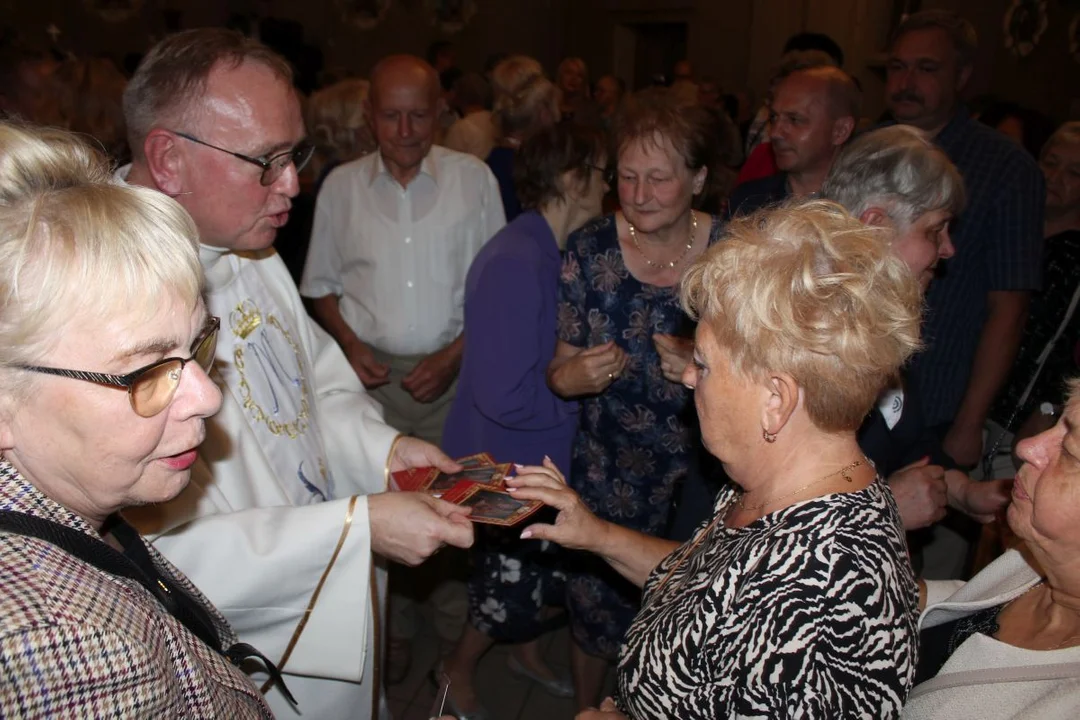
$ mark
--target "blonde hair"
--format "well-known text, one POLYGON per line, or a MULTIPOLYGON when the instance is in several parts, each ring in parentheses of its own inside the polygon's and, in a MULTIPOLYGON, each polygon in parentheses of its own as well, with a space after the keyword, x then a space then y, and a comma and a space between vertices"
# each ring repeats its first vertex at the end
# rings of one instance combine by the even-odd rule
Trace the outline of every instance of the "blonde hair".
POLYGON ((222 28, 199 28, 176 33, 165 38, 153 47, 139 65, 124 92, 123 107, 128 130, 128 139, 132 156, 138 160, 144 157, 144 140, 155 126, 170 125, 172 130, 189 130, 185 127, 202 109, 202 101, 209 75, 220 63, 236 69, 246 62, 258 63, 269 69, 290 87, 293 77, 291 67, 280 55, 256 40, 248 38, 236 31, 222 28))
POLYGON ((587 64, 581 57, 566 57, 558 64, 555 79, 560 80, 564 70, 572 66, 579 68, 583 77, 582 95, 586 97, 590 97, 590 84, 587 64))
POLYGON ((11 393, 23 386, 9 368, 23 364, 40 364, 71 316, 104 320, 120 315, 150 320, 160 307, 159 299, 167 293, 195 308, 201 294, 203 277, 197 249, 198 237, 194 222, 178 203, 157 191, 114 183, 106 159, 75 135, 64 131, 0 124, 0 369, 0 387, 11 393))
POLYGON ((522 55, 513 55, 499 62, 492 71, 491 80, 493 99, 493 109, 498 111, 500 101, 517 92, 522 86, 535 77, 544 75, 542 66, 537 60, 531 57, 522 55))
POLYGON ((921 290, 917 280, 881 237, 882 229, 865 226, 838 205, 824 200, 776 207, 730 221, 724 237, 688 268, 680 287, 682 305, 693 318, 709 323, 719 342, 729 353, 735 370, 756 379, 771 371, 791 374, 802 390, 807 413, 817 428, 832 432, 857 430, 880 393, 920 345, 921 290))
POLYGON ((558 98, 558 90, 553 83, 541 75, 537 75, 530 78, 512 93, 501 97, 497 102, 492 116, 500 138, 515 134, 527 136, 540 129, 554 124, 559 119, 558 98))
POLYGON ((370 82, 363 79, 345 79, 316 92, 310 98, 306 107, 306 119, 308 132, 317 149, 324 157, 324 161, 333 159, 348 161, 375 150, 377 145, 371 132, 365 107, 370 88, 370 82))

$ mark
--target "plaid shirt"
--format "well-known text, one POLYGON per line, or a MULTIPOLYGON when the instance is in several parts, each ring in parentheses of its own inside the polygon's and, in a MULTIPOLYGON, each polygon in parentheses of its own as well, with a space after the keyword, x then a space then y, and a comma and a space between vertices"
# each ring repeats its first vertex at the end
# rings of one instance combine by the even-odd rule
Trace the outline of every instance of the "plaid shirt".
MULTIPOLYGON (((48 542, 20 535, 0 534, 0 716, 24 718, 270 718, 271 714, 254 685, 214 649, 207 646, 172 617, 149 592, 135 581, 117 578, 75 558, 48 542)), ((8 463, 0 459, 0 508, 21 512, 55 522, 97 538, 98 534, 82 519, 42 494, 8 463)), ((170 573, 191 597, 202 603, 215 621, 219 637, 230 646, 237 639, 221 616, 187 579, 150 547, 153 562, 170 573)))
POLYGON ((927 426, 950 424, 964 398, 981 332, 988 314, 987 301, 990 291, 1033 291, 1041 288, 1045 191, 1044 179, 1035 161, 1020 147, 996 131, 970 118, 963 108, 934 140, 948 155, 964 177, 968 206, 954 222, 950 232, 957 254, 945 263, 944 274, 933 281, 927 296, 927 318, 923 333, 927 349, 918 356, 912 369, 918 383, 927 426))

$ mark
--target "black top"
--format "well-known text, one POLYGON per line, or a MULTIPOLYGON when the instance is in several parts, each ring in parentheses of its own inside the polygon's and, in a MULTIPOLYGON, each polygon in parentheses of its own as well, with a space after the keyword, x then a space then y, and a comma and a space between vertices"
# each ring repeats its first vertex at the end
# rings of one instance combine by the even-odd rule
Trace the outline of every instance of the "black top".
POLYGON ((916 685, 935 677, 951 656, 968 638, 977 633, 991 637, 999 631, 997 617, 1005 605, 1001 604, 944 624, 921 630, 919 638, 919 659, 915 680, 916 685))
POLYGON ((1022 341, 1010 375, 990 413, 992 418, 1004 427, 1015 414, 1011 427, 1016 428, 1042 401, 1061 405, 1065 398, 1064 380, 1077 375, 1080 369, 1080 310, 1076 311, 1051 351, 1028 400, 1023 407, 1018 407, 1020 397, 1035 373, 1038 358, 1052 338, 1064 318, 1073 295, 1080 282, 1080 231, 1073 230, 1064 232, 1047 239, 1044 257, 1044 289, 1033 297, 1022 341))

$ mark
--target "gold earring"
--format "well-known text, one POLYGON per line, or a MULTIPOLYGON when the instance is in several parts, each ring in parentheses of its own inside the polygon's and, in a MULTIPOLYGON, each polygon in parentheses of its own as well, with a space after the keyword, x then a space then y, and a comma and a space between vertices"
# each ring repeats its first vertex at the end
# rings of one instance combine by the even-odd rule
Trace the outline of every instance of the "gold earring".
POLYGON ((766 442, 771 443, 775 442, 777 438, 777 434, 768 432, 766 429, 763 429, 763 438, 766 442))

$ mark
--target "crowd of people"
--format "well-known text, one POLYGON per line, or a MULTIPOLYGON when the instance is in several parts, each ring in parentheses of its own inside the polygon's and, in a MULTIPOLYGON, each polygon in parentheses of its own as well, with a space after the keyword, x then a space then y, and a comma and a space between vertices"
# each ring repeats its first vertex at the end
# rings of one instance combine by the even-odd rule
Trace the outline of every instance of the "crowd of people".
POLYGON ((679 63, 652 87, 633 89, 569 56, 549 75, 534 57, 495 55, 481 73, 458 70, 451 45, 381 59, 370 72, 301 95, 288 60, 233 29, 189 29, 159 40, 126 78, 111 62, 4 48, 0 61, 0 715, 17 717, 390 718, 383 690, 409 671, 413 639, 429 617, 441 646, 432 679, 447 681, 446 718, 486 720, 475 669, 493 644, 509 644, 508 669, 552 695, 573 699, 578 718, 1076 718, 1080 703, 1080 122, 1053 128, 1040 114, 1006 103, 964 104, 978 41, 968 20, 936 9, 906 16, 889 43, 883 119, 863 118, 862 90, 831 38, 804 33, 788 41, 760 109, 679 63), (517 528, 473 524, 469 508, 395 486, 393 472, 432 467, 452 474, 477 452, 514 465, 506 492, 546 508, 517 528), (569 678, 546 664, 540 639, 569 625, 569 678), (1007 527, 996 555, 976 568, 970 546, 990 524, 1007 527), (616 692, 602 697, 612 668, 616 692))

